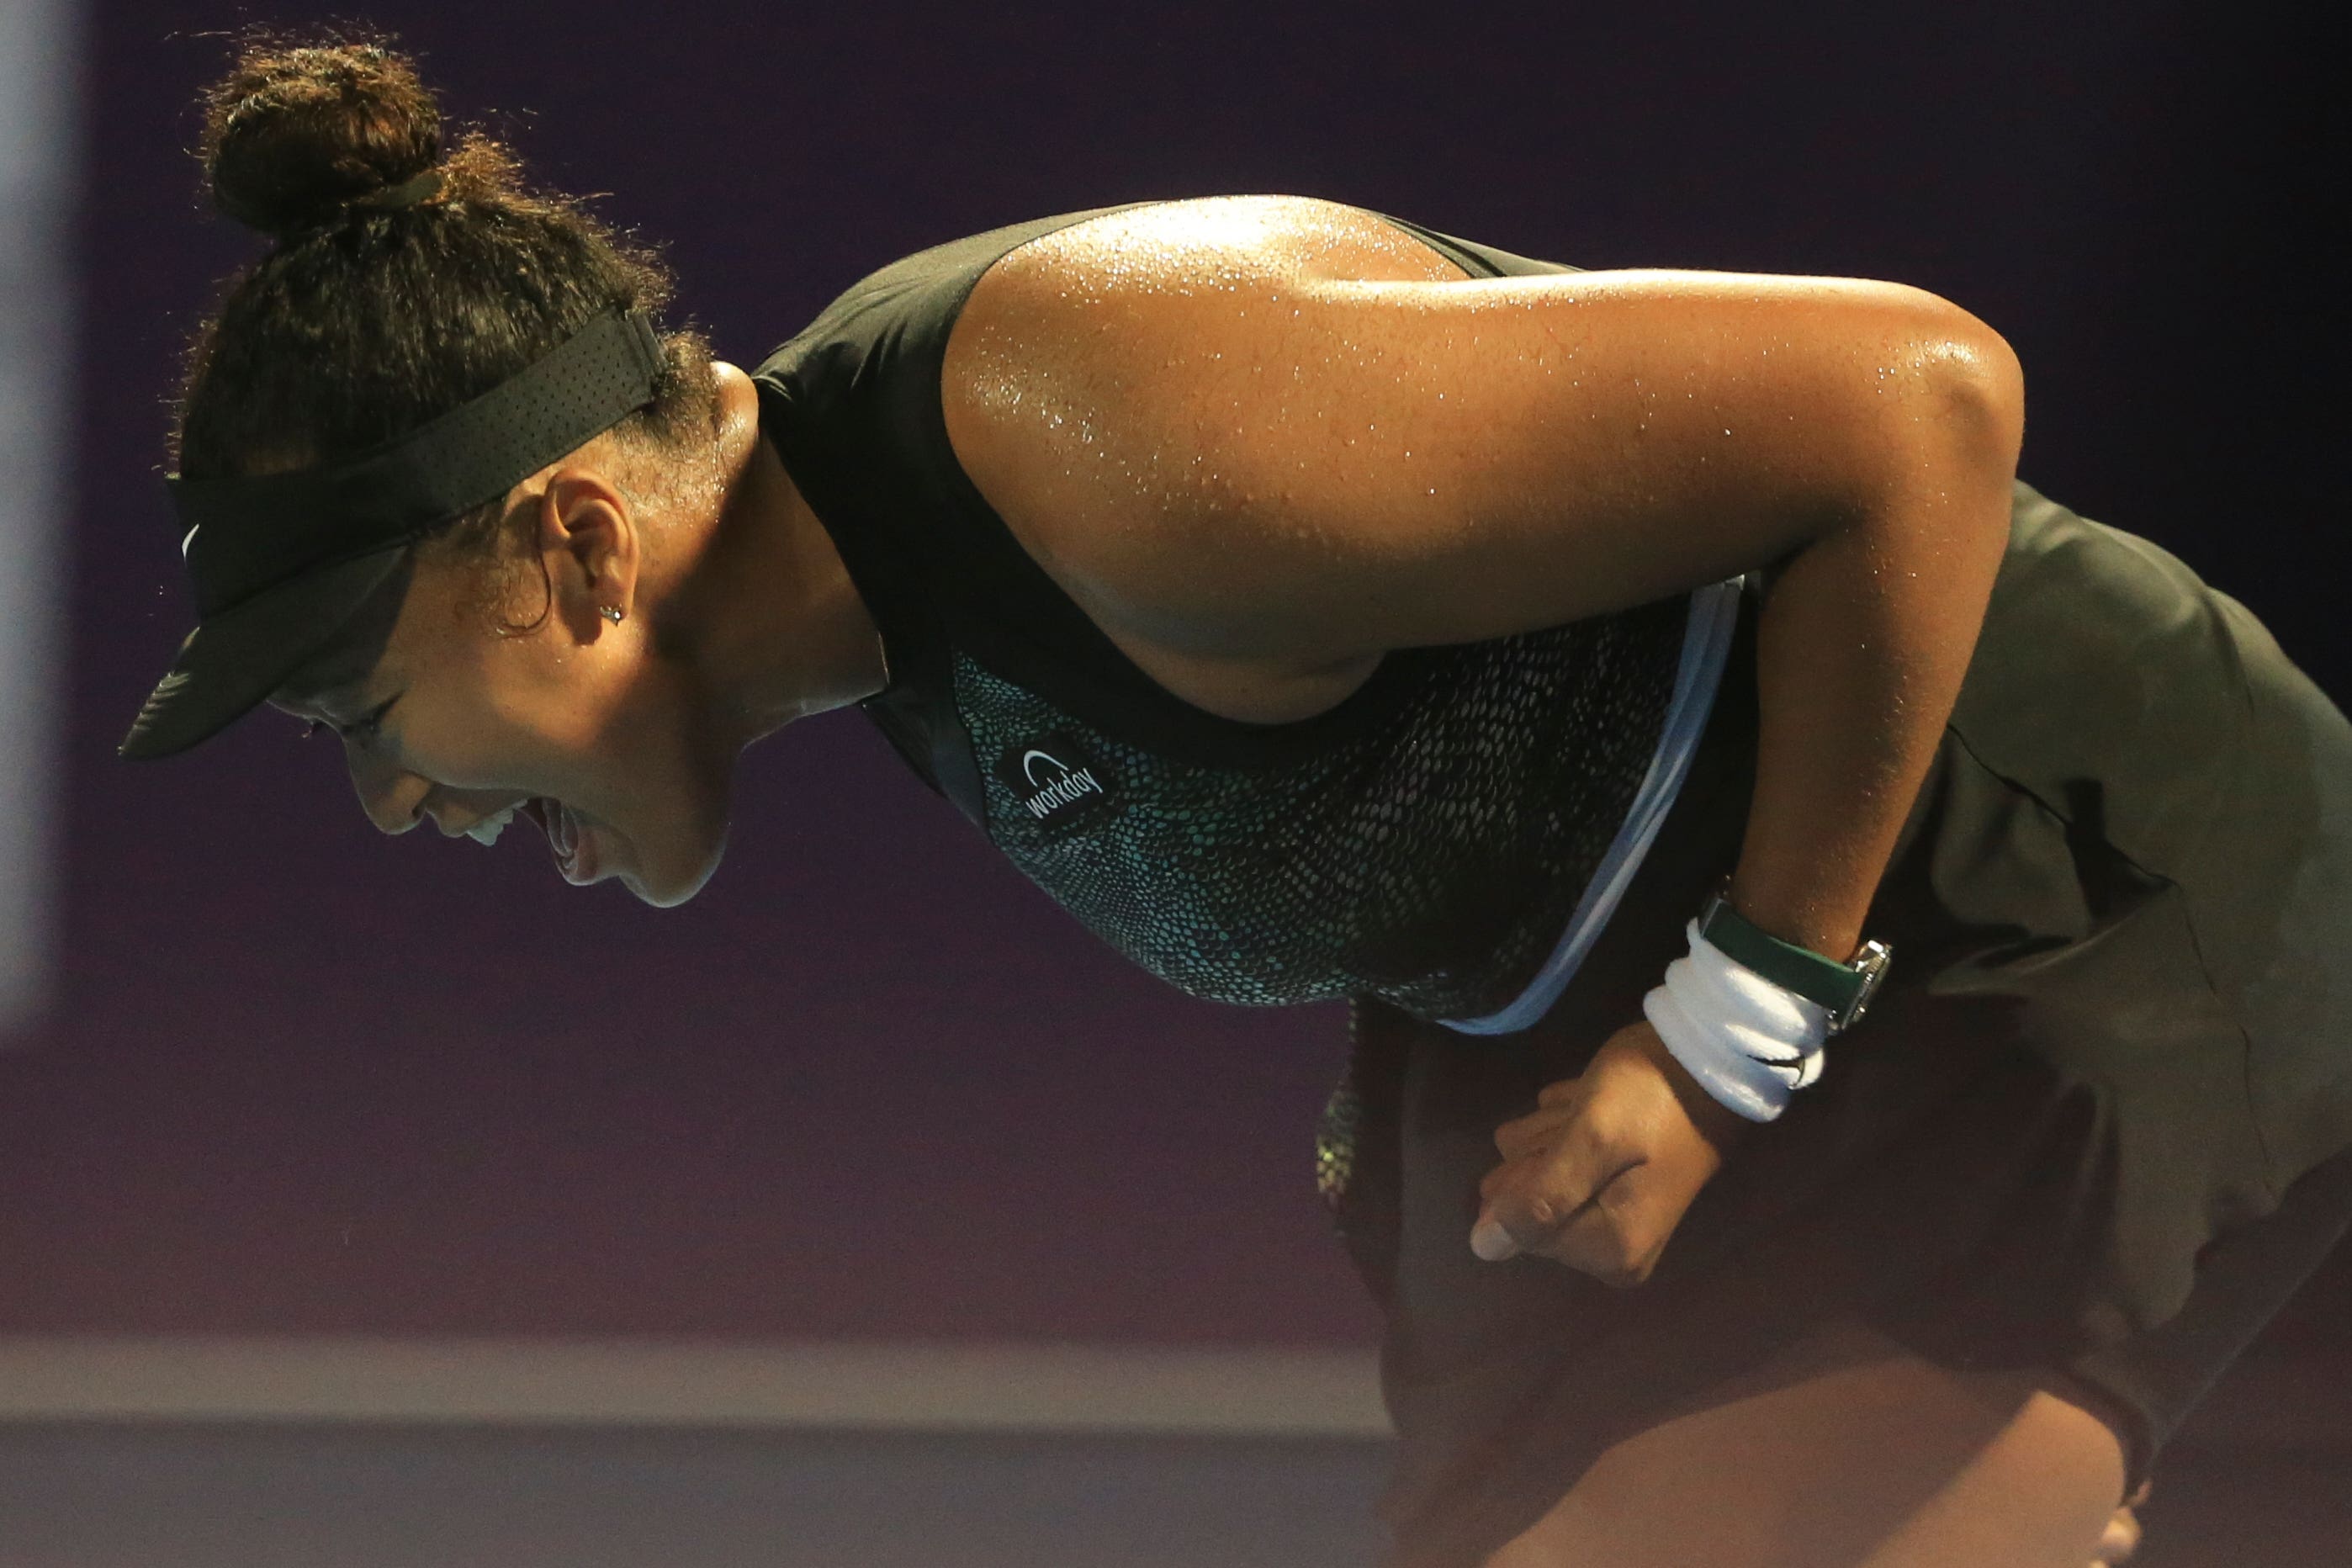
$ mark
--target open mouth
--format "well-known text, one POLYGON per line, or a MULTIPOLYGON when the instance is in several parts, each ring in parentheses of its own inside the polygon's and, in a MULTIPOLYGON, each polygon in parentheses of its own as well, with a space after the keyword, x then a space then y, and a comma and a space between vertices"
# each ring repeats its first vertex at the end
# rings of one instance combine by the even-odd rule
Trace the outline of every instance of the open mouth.
POLYGON ((518 802, 467 827, 464 834, 476 841, 486 846, 494 845, 505 827, 525 803, 518 802))
POLYGON ((584 884, 593 879, 595 868, 593 856, 587 854, 587 837, 577 813, 552 797, 533 797, 515 808, 536 822, 544 833, 560 874, 573 884, 584 884))

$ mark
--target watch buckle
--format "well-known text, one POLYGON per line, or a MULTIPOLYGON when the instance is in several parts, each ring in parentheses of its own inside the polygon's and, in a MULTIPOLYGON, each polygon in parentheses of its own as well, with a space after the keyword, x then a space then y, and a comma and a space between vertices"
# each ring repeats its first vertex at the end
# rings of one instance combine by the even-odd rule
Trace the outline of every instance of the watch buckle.
POLYGON ((1830 1020, 1830 1034, 1840 1033, 1860 1021, 1879 988, 1891 961, 1892 950, 1888 944, 1875 940, 1864 942, 1849 965, 1861 976, 1861 984, 1852 1001, 1830 1020))

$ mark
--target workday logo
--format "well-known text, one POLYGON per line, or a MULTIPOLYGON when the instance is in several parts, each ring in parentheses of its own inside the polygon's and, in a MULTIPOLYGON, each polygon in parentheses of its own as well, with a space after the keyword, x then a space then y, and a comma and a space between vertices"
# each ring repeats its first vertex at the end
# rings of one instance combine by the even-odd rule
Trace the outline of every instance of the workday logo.
POLYGON ((1039 739, 1035 743, 1008 747, 1000 764, 1000 773, 1021 799, 1021 805, 1034 819, 1058 825, 1095 814, 1087 808, 1107 799, 1107 781, 1097 767, 1067 736, 1058 734, 1039 739))

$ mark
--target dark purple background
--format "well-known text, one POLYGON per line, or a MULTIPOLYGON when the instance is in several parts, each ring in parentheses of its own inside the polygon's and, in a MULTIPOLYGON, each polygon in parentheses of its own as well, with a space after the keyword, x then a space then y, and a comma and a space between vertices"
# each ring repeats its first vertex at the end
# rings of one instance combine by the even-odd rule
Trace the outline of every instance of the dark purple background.
MULTIPOLYGON (((224 45, 191 29, 303 16, 295 7, 100 3, 92 53, 70 749, 68 953, 59 1015, 0 1061, 0 1330, 575 1331, 1318 1342, 1360 1340, 1370 1325, 1312 1197, 1310 1121, 1345 1049, 1335 1009, 1260 1014, 1192 1002, 1127 969, 1008 870, 849 714, 811 721, 749 756, 730 863, 700 900, 667 913, 562 886, 525 833, 490 851, 365 827, 331 751, 265 717, 177 763, 121 765, 110 750, 189 614, 156 475, 176 352, 247 237, 199 211, 190 105, 224 45)), ((2016 344, 2031 386, 2024 476, 2077 510, 2158 539, 2257 610, 2331 691, 2352 685, 2321 546, 2345 521, 2320 412, 2324 268, 2315 194, 2341 174, 2322 154, 2320 8, 2158 0, 2027 7, 1243 5, 471 5, 386 0, 369 13, 415 49, 457 117, 496 112, 538 174, 668 244, 689 311, 731 358, 752 363, 859 273, 921 245, 1039 214, 1158 195, 1278 191, 1340 197, 1517 250, 1574 262, 1878 276, 1927 286, 1977 311, 2016 344)), ((2319 1332, 2308 1300, 2284 1334, 2319 1332)))

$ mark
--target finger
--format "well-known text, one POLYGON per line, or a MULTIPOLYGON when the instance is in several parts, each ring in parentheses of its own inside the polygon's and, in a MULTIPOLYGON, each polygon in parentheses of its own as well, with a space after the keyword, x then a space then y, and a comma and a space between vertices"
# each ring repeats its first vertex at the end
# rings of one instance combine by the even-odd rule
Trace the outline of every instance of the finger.
POLYGON ((1541 1199, 1530 1199, 1517 1191, 1506 1188, 1486 1198, 1470 1237, 1472 1251, 1484 1261, 1500 1261, 1529 1251, 1540 1253, 1549 1243, 1557 1224, 1557 1215, 1541 1199))
POLYGON ((1481 1209, 1470 1237, 1473 1253, 1486 1261, 1499 1261, 1527 1251, 1541 1251, 1568 1211, 1557 1208, 1535 1188, 1539 1178, 1533 1163, 1522 1160, 1496 1167, 1481 1182, 1481 1209))
POLYGON ((1538 1111, 1504 1123, 1496 1130, 1494 1140, 1496 1149, 1507 1159, 1521 1159, 1550 1142, 1574 1119, 1574 1110, 1562 1108, 1538 1111))
POLYGON ((1581 1099, 1584 1080, 1580 1077, 1561 1080, 1544 1086, 1538 1093, 1538 1105, 1543 1109, 1574 1104, 1581 1099))
POLYGON ((2137 1552, 2142 1540, 2141 1527, 2132 1508, 2127 1506, 2116 1510, 2103 1533, 2095 1563, 2104 1568, 2126 1563, 2137 1552))
POLYGON ((1556 1229, 1543 1254, 1607 1284, 1622 1287, 1636 1284, 1647 1277, 1660 1249, 1658 1237, 1643 1203, 1642 1165, 1628 1168, 1556 1229))
POLYGON ((1516 1162, 1505 1162, 1489 1170, 1481 1179, 1478 1189, 1483 1207, 1507 1182, 1517 1179, 1515 1173, 1516 1162))
POLYGON ((1587 1119, 1571 1121, 1539 1156, 1507 1163, 1482 1184, 1483 1208, 1472 1237, 1473 1250, 1490 1260, 1521 1251, 1545 1251, 1556 1232, 1624 1163, 1614 1152, 1613 1141, 1604 1140, 1587 1119))

